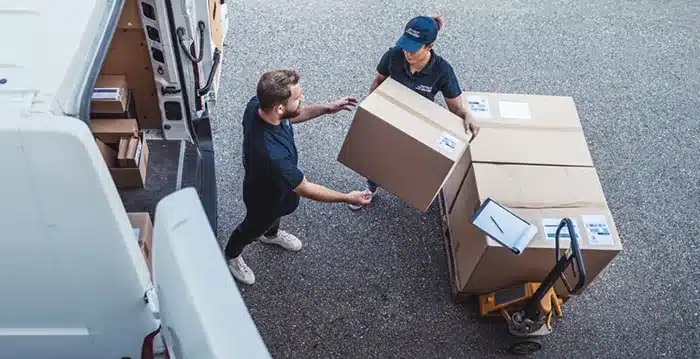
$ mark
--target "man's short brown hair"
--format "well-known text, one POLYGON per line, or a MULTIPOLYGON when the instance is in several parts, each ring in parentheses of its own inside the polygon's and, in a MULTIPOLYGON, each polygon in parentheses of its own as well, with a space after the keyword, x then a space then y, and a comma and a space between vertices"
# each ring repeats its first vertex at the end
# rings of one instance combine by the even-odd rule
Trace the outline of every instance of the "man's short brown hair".
POLYGON ((273 106, 286 103, 291 95, 291 87, 299 83, 300 76, 297 71, 290 69, 275 69, 263 73, 257 85, 257 94, 260 104, 260 108, 268 112, 273 106))

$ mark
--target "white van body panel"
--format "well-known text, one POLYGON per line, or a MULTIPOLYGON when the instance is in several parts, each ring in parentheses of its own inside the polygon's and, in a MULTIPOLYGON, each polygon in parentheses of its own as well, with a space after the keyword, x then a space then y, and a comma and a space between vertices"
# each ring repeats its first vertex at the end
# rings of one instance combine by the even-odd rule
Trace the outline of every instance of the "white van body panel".
POLYGON ((89 73, 95 63, 100 44, 105 41, 104 34, 109 17, 115 11, 120 11, 123 0, 73 0, 67 1, 45 0, 0 0, 0 43, 3 49, 0 53, 0 79, 6 79, 6 83, 0 86, 0 103, 22 108, 26 111, 59 114, 78 117, 80 107, 80 100, 86 88, 89 73))
MULTIPOLYGON (((121 11, 123 0, 0 0, 0 60, 0 226, 0 358, 27 359, 69 358, 74 359, 141 358, 144 339, 164 324, 163 334, 173 358, 270 358, 269 354, 229 272, 197 194, 193 189, 185 189, 166 198, 158 206, 153 237, 153 266, 156 289, 151 283, 147 267, 120 196, 84 117, 101 56, 109 42, 116 15, 121 11)), ((162 9, 166 0, 156 0, 162 9)))
POLYGON ((144 300, 145 292, 151 287, 147 268, 120 197, 88 127, 74 118, 47 115, 11 116, 11 111, 0 111, 0 166, 3 174, 0 189, 0 229, 0 309, 0 354, 14 358, 140 358, 143 339, 158 328, 158 322, 144 300))
POLYGON ((156 210, 157 215, 154 228, 153 249, 153 273, 157 291, 162 323, 162 332, 172 358, 186 358, 209 359, 224 358, 267 359, 271 357, 256 328, 228 268, 195 189, 190 187, 169 195, 160 201, 156 210))

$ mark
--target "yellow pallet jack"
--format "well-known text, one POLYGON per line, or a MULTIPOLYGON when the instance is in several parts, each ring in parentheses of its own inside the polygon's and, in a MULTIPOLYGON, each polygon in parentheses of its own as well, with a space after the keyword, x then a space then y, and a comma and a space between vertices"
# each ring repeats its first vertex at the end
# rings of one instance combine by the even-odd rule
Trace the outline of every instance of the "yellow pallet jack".
POLYGON ((505 318, 509 332, 516 340, 507 347, 512 353, 522 355, 533 353, 542 348, 540 338, 552 332, 551 319, 554 314, 559 320, 563 317, 561 307, 565 300, 555 292, 554 285, 560 278, 570 294, 577 294, 582 288, 585 283, 586 277, 579 244, 571 219, 565 218, 560 222, 555 235, 555 250, 556 264, 541 283, 533 282, 526 283, 479 296, 479 308, 482 316, 489 316, 500 315, 505 318), (560 233, 565 225, 568 230, 571 244, 569 249, 560 257, 559 241, 560 233), (575 287, 572 289, 564 273, 572 263, 573 276, 578 278, 575 287))

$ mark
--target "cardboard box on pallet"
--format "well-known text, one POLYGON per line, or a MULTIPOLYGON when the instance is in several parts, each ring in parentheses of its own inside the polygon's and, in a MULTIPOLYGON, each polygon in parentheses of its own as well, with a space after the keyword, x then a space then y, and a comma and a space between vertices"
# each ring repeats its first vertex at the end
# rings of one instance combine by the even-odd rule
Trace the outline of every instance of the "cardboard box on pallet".
MULTIPOLYGON (((447 214, 443 218, 448 229, 452 276, 454 281, 454 290, 459 294, 467 295, 487 293, 528 281, 541 282, 556 263, 554 233, 562 217, 569 217, 574 221, 578 232, 587 279, 585 288, 600 274, 622 249, 620 239, 595 169, 590 167, 539 166, 473 163, 465 179, 451 212, 442 209, 447 214), (507 207, 527 221, 538 226, 539 232, 521 255, 517 256, 481 232, 471 224, 471 217, 487 197, 507 207)), ((569 247, 569 240, 564 237, 560 243, 563 250, 569 247)), ((561 295, 567 294, 559 282, 556 288, 561 295)), ((574 281, 571 272, 567 277, 574 281)), ((564 228, 563 237, 569 233, 564 228)))
POLYGON ((444 198, 449 212, 453 206, 461 185, 472 162, 489 163, 576 166, 594 166, 592 161, 572 97, 483 93, 468 92, 464 94, 466 104, 480 125, 481 130, 477 138, 471 143, 467 151, 443 186, 444 198))
POLYGON ((555 96, 475 92, 466 92, 463 96, 465 104, 476 119, 507 125, 516 125, 520 123, 539 128, 581 128, 581 123, 572 97, 564 96, 555 96))
POLYGON ((418 210, 426 211, 434 200, 447 178, 461 158, 468 145, 468 138, 461 119, 441 106, 430 101, 392 79, 388 78, 359 105, 338 157, 338 161, 363 176, 372 180, 418 210))

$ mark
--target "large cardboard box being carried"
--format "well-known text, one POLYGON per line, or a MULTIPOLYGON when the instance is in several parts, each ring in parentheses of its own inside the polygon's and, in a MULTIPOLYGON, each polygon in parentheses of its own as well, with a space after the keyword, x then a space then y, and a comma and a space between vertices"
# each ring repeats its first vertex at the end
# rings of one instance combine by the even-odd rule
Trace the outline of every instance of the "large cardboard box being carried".
MULTIPOLYGON (((454 281, 460 294, 481 294, 498 290, 520 283, 531 281, 538 282, 543 280, 556 261, 554 234, 562 218, 569 217, 574 221, 580 243, 587 279, 585 288, 594 280, 622 249, 620 239, 595 169, 591 167, 539 166, 473 163, 467 175, 451 212, 447 216, 451 247, 454 281), (516 255, 481 232, 470 223, 470 218, 488 197, 508 208, 525 220, 538 227, 538 234, 521 255, 516 255)), ((565 249, 569 247, 568 232, 563 229, 559 248, 565 249)), ((561 295, 567 294, 559 282, 556 288, 561 295)), ((572 285, 575 281, 570 272, 568 276, 572 285)))
POLYGON ((471 142, 467 151, 443 186, 443 193, 448 211, 452 209, 460 187, 472 162, 512 164, 579 166, 594 166, 572 97, 486 93, 478 93, 470 92, 463 95, 465 104, 476 119, 481 128, 479 135, 471 142))
POLYGON ((469 139, 464 129, 463 121, 443 107, 425 98, 388 77, 382 84, 363 101, 359 105, 338 157, 338 161, 363 176, 370 179, 418 210, 426 211, 434 200, 448 176, 453 170, 468 146, 469 139))

